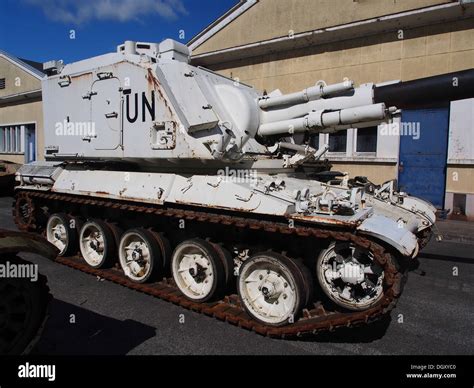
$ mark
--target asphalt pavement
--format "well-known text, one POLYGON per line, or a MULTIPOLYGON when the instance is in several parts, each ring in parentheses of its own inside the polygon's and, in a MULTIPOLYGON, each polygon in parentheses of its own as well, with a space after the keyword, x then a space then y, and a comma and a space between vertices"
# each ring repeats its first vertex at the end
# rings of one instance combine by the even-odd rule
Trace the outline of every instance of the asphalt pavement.
MULTIPOLYGON (((450 241, 438 243, 433 241, 421 255, 419 268, 411 272, 403 294, 396 309, 392 311, 390 319, 365 328, 349 329, 329 334, 320 335, 304 340, 282 340, 270 339, 206 316, 195 313, 174 305, 52 262, 35 255, 23 254, 25 258, 39 265, 40 272, 47 276, 54 299, 51 306, 49 320, 34 353, 70 355, 99 354, 109 355, 116 354, 215 355, 247 354, 252 355, 294 355, 298 354, 331 355, 438 354, 443 355, 474 354, 473 324, 474 316, 474 245, 450 241)), ((0 228, 16 229, 11 217, 11 198, 0 198, 0 228)))

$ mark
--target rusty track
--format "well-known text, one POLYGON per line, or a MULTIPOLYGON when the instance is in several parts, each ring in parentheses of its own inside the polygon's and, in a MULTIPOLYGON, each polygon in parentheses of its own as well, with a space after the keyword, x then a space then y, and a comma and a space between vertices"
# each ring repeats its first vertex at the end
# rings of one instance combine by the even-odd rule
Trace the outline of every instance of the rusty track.
MULTIPOLYGON (((301 318, 294 323, 281 327, 268 326, 255 321, 242 309, 238 295, 230 295, 217 302, 211 303, 194 303, 185 298, 170 280, 165 279, 159 282, 148 284, 138 284, 129 280, 117 269, 92 269, 80 257, 58 257, 56 261, 75 269, 109 280, 127 287, 159 298, 193 311, 205 314, 266 336, 284 338, 314 334, 325 331, 331 331, 341 327, 350 327, 369 323, 380 318, 394 308, 403 288, 405 277, 397 268, 393 256, 377 243, 349 232, 337 231, 296 225, 291 229, 287 223, 270 222, 251 218, 236 217, 209 212, 139 205, 121 201, 51 193, 22 191, 17 193, 17 197, 33 204, 35 199, 47 201, 54 201, 109 208, 176 218, 251 229, 283 234, 295 234, 301 236, 352 242, 371 251, 376 261, 383 269, 385 274, 384 297, 376 306, 362 312, 346 312, 326 309, 321 302, 317 302, 310 308, 304 309, 301 318)), ((14 205, 13 214, 17 225, 24 230, 36 230, 36 219, 32 213, 27 218, 27 224, 23 221, 25 217, 18 214, 18 206, 14 205)))

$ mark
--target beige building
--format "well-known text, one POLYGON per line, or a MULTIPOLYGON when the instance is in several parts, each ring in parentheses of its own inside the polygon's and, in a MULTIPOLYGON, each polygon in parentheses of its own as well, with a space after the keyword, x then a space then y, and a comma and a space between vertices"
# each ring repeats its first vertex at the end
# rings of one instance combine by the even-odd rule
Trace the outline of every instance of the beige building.
MULTIPOLYGON (((329 84, 351 79, 357 84, 406 81, 474 68, 474 3, 470 1, 422 0, 243 0, 191 40, 188 45, 193 49, 193 64, 204 66, 230 77, 269 92, 278 88, 284 93, 299 91, 322 79, 329 84)), ((424 197, 437 205, 474 218, 474 98, 402 112, 400 122, 410 121, 421 126, 421 136, 389 136, 381 133, 381 128, 351 129, 336 135, 319 135, 313 141, 317 146, 329 142, 330 150, 328 157, 334 164, 334 169, 348 172, 352 175, 363 175, 378 183, 394 178, 399 179, 400 186, 415 195, 424 197)))
POLYGON ((0 160, 21 164, 43 159, 43 117, 41 93, 41 79, 45 76, 40 69, 42 65, 32 61, 23 60, 0 50, 0 160))

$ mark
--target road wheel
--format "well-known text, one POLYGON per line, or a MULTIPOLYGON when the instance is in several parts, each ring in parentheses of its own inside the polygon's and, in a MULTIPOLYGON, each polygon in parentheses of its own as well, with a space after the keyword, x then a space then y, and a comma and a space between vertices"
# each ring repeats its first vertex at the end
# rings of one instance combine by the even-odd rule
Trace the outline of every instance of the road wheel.
POLYGON ((173 277, 177 286, 187 299, 197 302, 206 302, 223 296, 226 284, 226 277, 225 270, 219 255, 211 243, 197 238, 195 239, 187 240, 178 245, 175 250, 172 257, 172 271, 173 277))
POLYGON ((78 248, 78 238, 77 231, 75 228, 75 223, 71 217, 63 213, 56 213, 49 217, 46 228, 46 234, 47 240, 59 249, 59 256, 69 256, 75 254, 78 248))
POLYGON ((243 305, 248 313, 256 320, 267 325, 280 326, 296 321, 302 307, 306 300, 308 293, 300 268, 294 261, 285 256, 272 252, 263 252, 255 255, 246 260, 241 267, 238 282, 238 291, 243 305))
POLYGON ((106 223, 100 220, 90 220, 83 225, 80 232, 79 246, 82 256, 89 266, 96 268, 102 268, 111 266, 116 252, 116 248, 114 236, 112 232, 106 223))
POLYGON ((383 291, 384 271, 375 261, 371 252, 355 245, 349 242, 333 242, 325 249, 320 253, 316 265, 318 281, 323 291, 332 302, 339 306, 352 311, 362 311, 374 306, 383 298, 383 291))
POLYGON ((119 258, 120 264, 126 276, 131 280, 137 283, 143 283, 152 281, 157 279, 158 275, 162 273, 163 264, 161 254, 161 250, 152 233, 148 230, 141 228, 137 228, 126 231, 122 236, 119 246, 119 258))

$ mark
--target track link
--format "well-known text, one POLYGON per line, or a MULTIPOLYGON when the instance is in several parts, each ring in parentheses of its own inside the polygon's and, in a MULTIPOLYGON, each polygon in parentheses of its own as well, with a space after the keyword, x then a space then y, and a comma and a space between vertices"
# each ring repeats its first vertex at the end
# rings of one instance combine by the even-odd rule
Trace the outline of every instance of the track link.
MULTIPOLYGON (((55 261, 67 266, 105 279, 127 287, 159 298, 196 312, 205 314, 266 336, 281 338, 300 337, 334 330, 338 328, 363 325, 378 320, 394 308, 399 297, 407 276, 399 270, 393 255, 381 245, 364 237, 350 232, 324 229, 295 224, 293 228, 284 222, 271 222, 248 217, 237 217, 211 212, 207 212, 168 207, 161 207, 122 201, 98 198, 91 199, 82 196, 29 191, 18 191, 16 197, 34 205, 35 201, 50 201, 77 204, 95 207, 103 207, 139 213, 152 214, 163 217, 171 217, 205 223, 219 224, 288 235, 293 234, 300 236, 351 242, 372 252, 377 263, 383 268, 385 275, 385 284, 384 297, 376 306, 361 312, 349 312, 326 309, 321 302, 317 302, 310 308, 304 309, 302 316, 295 322, 282 327, 276 327, 262 324, 252 319, 244 310, 237 294, 230 295, 217 302, 209 303, 194 303, 184 297, 169 278, 155 283, 138 284, 128 280, 119 269, 95 269, 89 266, 79 257, 58 257, 55 261)), ((25 230, 37 230, 36 218, 30 214, 25 224, 25 217, 18 213, 18 207, 14 202, 13 215, 19 228, 25 230)))

